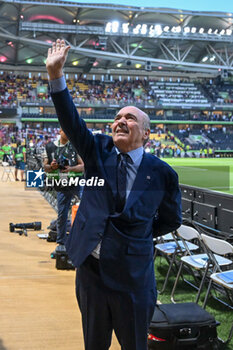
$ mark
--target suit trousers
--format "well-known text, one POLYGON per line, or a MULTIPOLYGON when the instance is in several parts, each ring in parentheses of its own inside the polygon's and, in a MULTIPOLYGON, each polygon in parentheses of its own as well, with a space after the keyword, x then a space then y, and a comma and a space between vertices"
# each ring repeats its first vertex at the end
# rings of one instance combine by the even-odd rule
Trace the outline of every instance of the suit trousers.
POLYGON ((141 290, 133 292, 125 292, 113 290, 104 285, 99 272, 99 261, 90 255, 81 266, 77 269, 76 280, 76 294, 82 317, 83 332, 84 336, 85 350, 108 350, 111 345, 112 331, 114 330, 122 350, 147 350, 147 333, 153 313, 156 302, 156 294, 155 290, 141 290))

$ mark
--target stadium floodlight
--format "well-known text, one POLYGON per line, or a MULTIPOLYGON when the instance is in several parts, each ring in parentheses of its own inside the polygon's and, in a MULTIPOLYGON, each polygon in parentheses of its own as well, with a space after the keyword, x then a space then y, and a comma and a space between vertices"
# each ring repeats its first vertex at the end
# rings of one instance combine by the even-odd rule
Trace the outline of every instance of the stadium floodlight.
POLYGON ((185 28, 184 26, 184 33, 190 33, 190 27, 186 26, 185 28))
POLYGON ((216 34, 217 36, 218 32, 218 30, 217 28, 214 32, 214 34, 216 34))
POLYGON ((204 56, 206 57, 203 57, 202 62, 206 62, 208 60, 208 56, 204 56))
MULTIPOLYGON (((156 35, 161 35, 163 31, 161 25, 158 25, 158 24, 154 26, 154 28, 156 35)), ((169 29, 169 27, 167 26, 164 28, 168 27, 168 31, 169 29)))
POLYGON ((204 28, 200 28, 199 31, 200 34, 203 34, 204 32, 204 28))
POLYGON ((197 28, 196 27, 192 27, 191 29, 191 33, 194 33, 192 34, 196 33, 197 28))
POLYGON ((152 24, 149 28, 149 36, 151 36, 155 35, 155 29, 153 25, 152 24))
POLYGON ((225 34, 225 30, 223 28, 220 32, 220 35, 224 35, 225 34))
POLYGON ((118 63, 117 66, 118 68, 122 67, 122 63, 118 63))
POLYGON ((209 28, 208 30, 208 34, 212 34, 212 28, 209 28))
POLYGON ((169 26, 165 26, 163 29, 164 32, 169 32, 170 27, 169 26))
POLYGON ((145 35, 147 32, 147 25, 146 24, 142 24, 141 30, 141 34, 145 35))
POLYGON ((135 68, 137 69, 141 68, 142 65, 140 64, 135 64, 135 68))
POLYGON ((213 62, 215 60, 216 56, 214 55, 210 57, 210 62, 213 62))
POLYGON ((113 33, 117 33, 119 28, 119 22, 117 21, 113 21, 112 24, 112 31, 113 33))
POLYGON ((123 33, 127 34, 129 31, 129 23, 123 23, 122 26, 123 33))
POLYGON ((173 33, 180 33, 181 31, 181 26, 173 26, 171 30, 173 33))
POLYGON ((226 35, 230 35, 229 36, 232 34, 232 30, 230 29, 226 29, 226 35))
POLYGON ((34 61, 30 58, 26 60, 26 63, 30 64, 34 61))
POLYGON ((79 63, 79 61, 75 60, 77 61, 73 61, 72 64, 73 66, 77 66, 79 63))
POLYGON ((106 25, 105 30, 105 32, 111 32, 112 27, 112 23, 110 22, 109 21, 106 25))
POLYGON ((133 30, 134 35, 135 34, 139 34, 140 28, 141 30, 141 24, 138 24, 133 30))

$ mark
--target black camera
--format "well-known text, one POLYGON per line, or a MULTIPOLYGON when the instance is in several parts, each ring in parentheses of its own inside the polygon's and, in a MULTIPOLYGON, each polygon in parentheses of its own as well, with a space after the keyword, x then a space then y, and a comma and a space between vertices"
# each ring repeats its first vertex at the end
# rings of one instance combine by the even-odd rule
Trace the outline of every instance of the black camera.
POLYGON ((18 228, 23 229, 28 229, 41 230, 41 222, 33 222, 31 223, 19 223, 15 224, 11 223, 9 224, 9 228, 10 232, 14 232, 16 227, 17 230, 18 228))
POLYGON ((23 235, 28 236, 27 231, 27 229, 41 230, 41 222, 34 222, 30 223, 21 223, 15 224, 11 223, 9 224, 9 228, 10 232, 16 232, 20 235, 25 234, 23 235), (22 230, 15 231, 15 229, 20 229, 22 230))
POLYGON ((68 157, 67 159, 64 155, 60 154, 62 155, 59 155, 58 159, 56 160, 58 165, 58 169, 63 170, 69 165, 69 162, 68 157))

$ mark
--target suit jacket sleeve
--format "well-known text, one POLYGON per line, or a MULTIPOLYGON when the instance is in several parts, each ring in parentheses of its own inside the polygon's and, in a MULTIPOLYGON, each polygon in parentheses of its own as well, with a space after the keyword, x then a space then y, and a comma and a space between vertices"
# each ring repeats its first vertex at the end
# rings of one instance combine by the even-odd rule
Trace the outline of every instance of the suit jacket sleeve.
POLYGON ((162 201, 159 207, 157 215, 154 219, 153 228, 153 233, 154 237, 162 235, 173 231, 179 227, 182 223, 181 210, 181 194, 178 182, 178 176, 174 170, 169 167, 166 173, 165 178, 165 193, 162 201))
POLYGON ((94 141, 94 137, 88 129, 84 120, 80 117, 67 88, 65 90, 56 93, 52 93, 51 95, 56 111, 61 127, 64 131, 67 136, 76 149, 78 153, 86 164, 90 156, 93 151, 94 141))

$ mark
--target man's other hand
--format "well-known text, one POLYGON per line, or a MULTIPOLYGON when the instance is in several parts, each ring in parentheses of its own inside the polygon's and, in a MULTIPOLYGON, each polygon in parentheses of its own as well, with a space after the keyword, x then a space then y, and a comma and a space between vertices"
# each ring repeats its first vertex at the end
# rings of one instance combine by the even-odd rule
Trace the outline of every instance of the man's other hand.
POLYGON ((65 44, 64 40, 57 39, 56 42, 53 42, 52 47, 53 48, 49 48, 46 62, 46 66, 49 76, 50 80, 58 79, 58 78, 62 77, 63 73, 63 68, 67 58, 68 52, 70 48, 70 46, 65 44))

